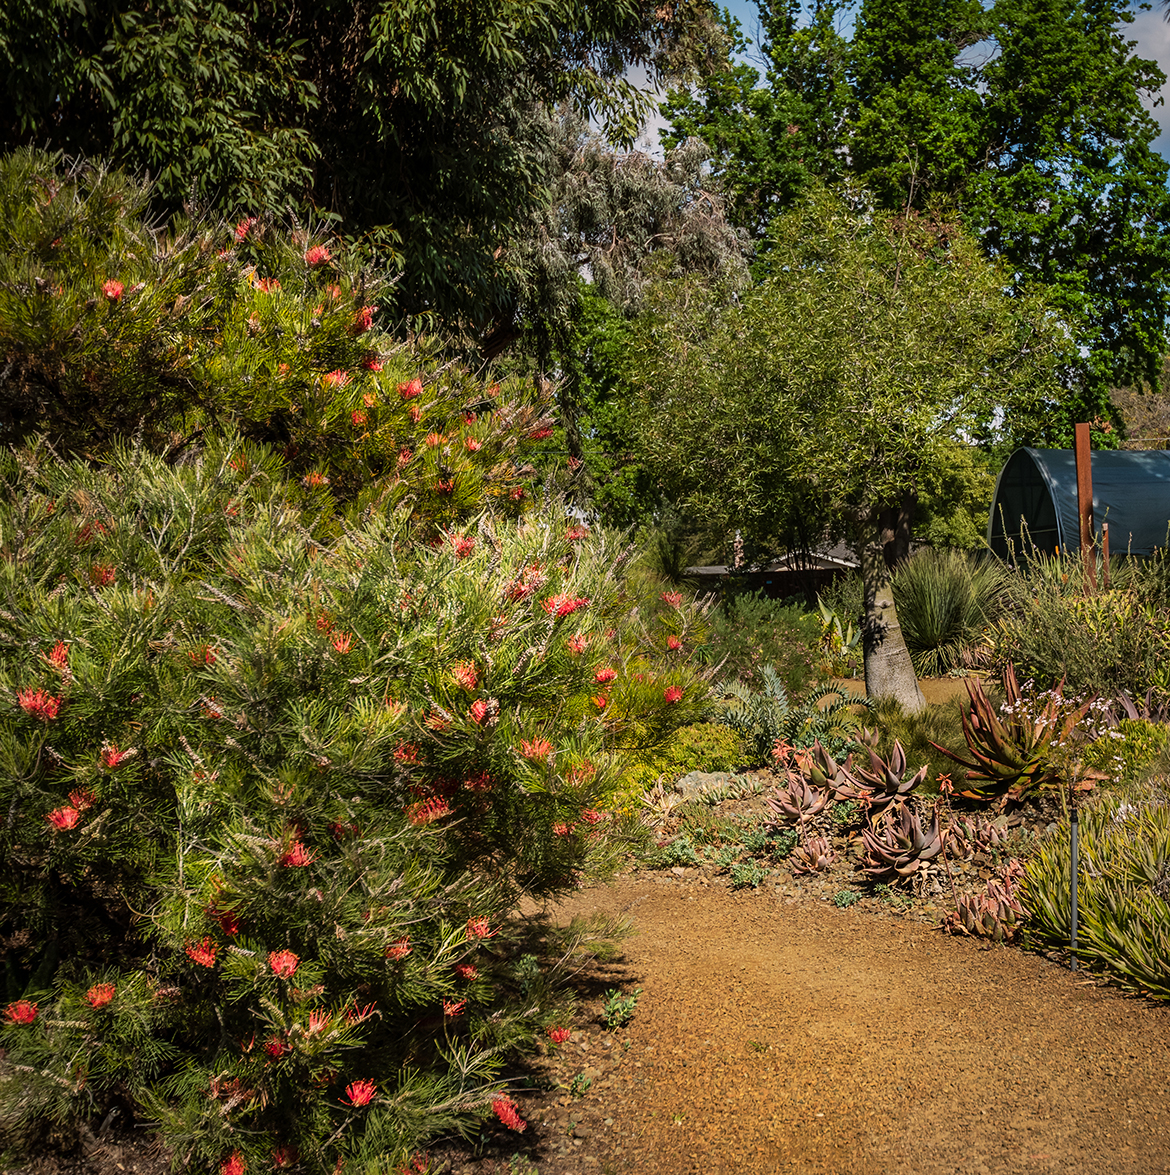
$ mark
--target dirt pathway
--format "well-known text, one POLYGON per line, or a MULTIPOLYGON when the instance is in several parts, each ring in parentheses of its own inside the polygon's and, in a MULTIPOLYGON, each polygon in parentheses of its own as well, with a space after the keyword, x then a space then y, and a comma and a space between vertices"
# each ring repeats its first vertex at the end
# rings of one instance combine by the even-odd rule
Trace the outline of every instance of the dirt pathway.
POLYGON ((627 914, 639 932, 626 943, 623 965, 598 977, 606 984, 645 988, 631 1026, 612 1037, 596 1029, 576 1035, 556 1063, 561 1075, 579 1069, 600 1078, 586 1097, 530 1100, 532 1157, 542 1175, 583 1172, 677 1175, 806 1172, 933 1175, 937 1173, 1036 1172, 1136 1175, 1170 1172, 1170 1011, 1118 993, 1035 955, 950 939, 920 923, 807 901, 786 905, 768 892, 738 894, 695 887, 659 874, 633 877, 579 894, 558 916, 594 911, 627 914))

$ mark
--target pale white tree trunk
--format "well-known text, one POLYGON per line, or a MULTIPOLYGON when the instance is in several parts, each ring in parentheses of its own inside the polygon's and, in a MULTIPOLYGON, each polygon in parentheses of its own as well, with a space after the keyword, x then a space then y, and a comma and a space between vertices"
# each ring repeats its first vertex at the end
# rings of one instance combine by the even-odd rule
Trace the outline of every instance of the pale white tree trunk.
POLYGON ((865 604, 862 635, 866 692, 869 699, 895 698, 908 713, 916 713, 925 708, 926 702, 920 689, 897 617, 892 590, 891 575, 886 563, 881 537, 876 536, 862 548, 861 559, 865 604))

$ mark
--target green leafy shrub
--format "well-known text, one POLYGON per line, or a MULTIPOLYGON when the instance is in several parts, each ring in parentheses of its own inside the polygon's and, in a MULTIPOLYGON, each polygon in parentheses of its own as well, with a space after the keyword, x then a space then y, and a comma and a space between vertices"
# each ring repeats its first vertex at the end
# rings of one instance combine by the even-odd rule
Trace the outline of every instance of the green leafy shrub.
POLYGON ((1082 756, 1087 765, 1103 772, 1116 782, 1129 782, 1137 780, 1155 764, 1170 745, 1170 731, 1163 725, 1139 719, 1126 718, 1087 747, 1082 756))
POLYGON ((879 736, 877 751, 884 756, 891 755, 895 742, 901 743, 908 761, 914 765, 926 764, 928 769, 924 790, 929 792, 935 790, 938 778, 944 775, 951 779, 957 790, 963 790, 967 776, 966 771, 941 751, 938 745, 957 751, 965 749, 960 705, 956 702, 940 705, 929 705, 916 713, 907 713, 895 699, 885 698, 875 704, 873 721, 879 736))
POLYGON ((748 756, 742 737, 721 723, 704 722, 679 729, 667 745, 660 759, 667 771, 679 775, 694 771, 710 773, 731 771, 748 764, 748 756))
POLYGON ((1078 558, 1037 556, 1009 580, 1004 613, 988 630, 997 660, 1013 663, 1021 680, 1033 679, 1039 686, 1050 687, 1063 680, 1067 694, 1109 699, 1124 695, 1140 699, 1149 691, 1162 698, 1170 697, 1170 613, 1142 585, 1140 568, 1129 569, 1112 589, 1086 597, 1082 590, 1082 568, 1078 558))
MULTIPOLYGON (((458 529, 436 528, 417 502, 340 517, 282 474, 271 452, 230 441, 177 464, 113 445, 103 467, 58 461, 43 449, 0 454, 0 802, 9 817, 0 835, 0 927, 10 942, 0 1119, 14 1133, 46 1120, 86 1120, 127 1099, 187 1161, 212 1169, 234 1154, 255 1171, 294 1151, 305 1170, 327 1172, 341 1161, 396 1162, 434 1134, 473 1130, 493 1110, 510 1121, 500 1067, 568 1013, 552 961, 524 988, 510 960, 533 953, 531 927, 513 914, 521 895, 562 892, 616 857, 606 807, 630 759, 653 752, 706 708, 704 685, 641 618, 669 608, 674 629, 688 633, 688 606, 639 597, 625 580, 623 551, 552 516, 517 524, 484 513, 458 529)), ((577 956, 593 935, 578 925, 555 950, 577 956)))
MULTIPOLYGON (((1082 814, 1079 823, 1078 956, 1103 967, 1122 985, 1162 999, 1170 999, 1170 805, 1163 794, 1147 789, 1123 797, 1117 793, 1102 795, 1093 807, 1082 814)), ((1067 818, 1041 845, 1026 867, 1021 896, 1030 916, 1026 932, 1031 939, 1049 946, 1068 947, 1070 932, 1070 828, 1067 818)))
POLYGON ((991 558, 978 558, 964 551, 922 548, 895 570, 892 583, 899 623, 918 676, 939 676, 969 666, 975 658, 975 648, 983 639, 987 624, 998 615, 1009 575, 1001 563, 991 558))
POLYGON ((720 673, 726 679, 757 689, 763 687, 763 669, 768 666, 778 673, 788 694, 798 697, 816 677, 819 658, 820 620, 798 606, 770 599, 762 593, 731 593, 709 615, 707 641, 700 654, 708 663, 722 666, 720 673))

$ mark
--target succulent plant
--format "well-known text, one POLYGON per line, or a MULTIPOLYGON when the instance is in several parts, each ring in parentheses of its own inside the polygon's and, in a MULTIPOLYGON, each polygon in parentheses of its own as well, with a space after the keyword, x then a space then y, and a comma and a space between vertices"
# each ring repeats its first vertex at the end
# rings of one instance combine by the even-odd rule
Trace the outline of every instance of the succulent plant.
POLYGON ((988 938, 997 943, 1010 942, 1018 938, 1027 914, 1015 893, 1014 883, 1024 872, 1018 860, 1012 859, 1003 879, 990 878, 982 894, 961 895, 957 902, 957 909, 944 919, 943 927, 947 932, 988 938))
POLYGON ((870 819, 874 823, 894 805, 903 802, 926 778, 928 766, 924 765, 912 775, 908 774, 906 755, 899 741, 895 740, 892 752, 888 760, 882 759, 877 753, 871 741, 867 740, 866 751, 870 766, 855 768, 851 774, 846 770, 840 773, 842 780, 836 788, 837 799, 855 800, 867 808, 870 819))
POLYGON ((959 860, 968 860, 980 852, 991 854, 1005 844, 1012 830, 1009 820, 1002 816, 992 817, 975 815, 957 817, 950 828, 949 849, 959 860))
POLYGON ((826 836, 813 836, 808 838, 792 852, 789 861, 794 876, 819 872, 828 869, 838 857, 826 836))
POLYGON ((943 834, 940 829, 937 809, 932 809, 929 823, 924 829, 920 816, 904 803, 898 803, 895 807, 886 811, 880 822, 862 830, 862 840, 867 853, 863 868, 873 881, 890 881, 908 877, 925 866, 943 850, 943 834))
MULTIPOLYGON (((964 768, 973 789, 961 793, 970 798, 987 799, 997 797, 1017 801, 1036 791, 1059 784, 1065 775, 1054 758, 1054 750, 1068 739, 1090 708, 1091 700, 1063 714, 1063 680, 1050 693, 1036 714, 1026 714, 1013 666, 1009 662, 1003 676, 1006 701, 1001 718, 977 681, 966 679, 971 708, 961 718, 970 759, 933 742, 933 747, 964 768)), ((1100 772, 1088 770, 1080 772, 1076 790, 1091 790, 1095 779, 1105 777, 1100 772)))
POLYGON ((801 775, 789 772, 786 784, 775 788, 772 794, 765 801, 766 807, 776 815, 776 823, 784 826, 801 825, 820 814, 832 799, 832 790, 828 788, 821 789, 808 783, 801 775))

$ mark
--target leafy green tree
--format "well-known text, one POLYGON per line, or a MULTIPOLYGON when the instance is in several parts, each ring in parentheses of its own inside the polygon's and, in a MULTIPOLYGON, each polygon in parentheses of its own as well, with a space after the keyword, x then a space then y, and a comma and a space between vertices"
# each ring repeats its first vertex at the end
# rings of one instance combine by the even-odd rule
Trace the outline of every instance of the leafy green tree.
POLYGON ((871 697, 894 696, 911 709, 922 704, 893 606, 888 572, 899 529, 906 530, 918 497, 942 487, 955 441, 992 436, 1000 420, 1032 419, 1050 410, 1064 392, 1057 376, 1070 348, 1066 326, 1036 297, 1007 297, 1003 268, 986 260, 973 239, 938 218, 891 216, 819 191, 772 224, 770 275, 734 306, 700 305, 684 311, 685 292, 665 291, 669 312, 649 324, 640 341, 638 380, 644 457, 671 497, 712 533, 741 533, 766 546, 802 512, 824 538, 847 537, 859 548, 865 582, 864 646, 867 689, 871 697))
POLYGON ((382 262, 402 270, 393 298, 399 311, 482 328, 512 307, 514 276, 499 258, 545 201, 551 158, 546 112, 562 100, 601 122, 611 138, 632 142, 652 88, 663 79, 696 76, 721 45, 721 34, 704 0, 557 0, 546 2, 398 0, 371 8, 337 0, 293 6, 225 0, 22 0, 0 11, 0 60, 6 63, 7 104, 0 118, 0 149, 30 144, 108 160, 155 179, 155 206, 171 212, 192 201, 239 215, 306 207, 331 219, 382 262), (645 69, 649 87, 641 91, 625 77, 631 66, 645 69))

